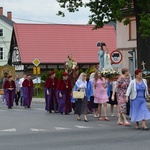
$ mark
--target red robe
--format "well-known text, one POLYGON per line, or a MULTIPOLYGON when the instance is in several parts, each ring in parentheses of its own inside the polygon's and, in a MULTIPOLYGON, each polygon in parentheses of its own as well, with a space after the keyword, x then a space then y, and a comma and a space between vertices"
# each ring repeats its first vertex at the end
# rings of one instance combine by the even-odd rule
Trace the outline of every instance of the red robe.
POLYGON ((16 89, 15 83, 12 79, 12 81, 6 80, 8 81, 5 81, 3 88, 4 86, 4 94, 6 99, 6 103, 9 109, 10 108, 13 106, 13 102, 15 97, 15 87, 16 89), (9 90, 9 88, 13 88, 13 90, 9 90))
POLYGON ((31 80, 25 79, 22 84, 23 92, 23 106, 27 106, 29 108, 30 107, 33 95, 33 81, 30 79, 31 80))
POLYGON ((71 112, 71 97, 72 87, 71 82, 68 78, 67 80, 60 80, 57 87, 58 95, 58 111, 61 113, 66 113, 66 114, 70 112, 71 112), (62 97, 59 97, 59 93, 63 94, 62 95, 62 97))
POLYGON ((47 79, 44 85, 45 89, 44 88, 45 98, 46 103, 45 110, 46 110, 50 112, 52 111, 50 110, 54 110, 57 111, 58 109, 58 103, 56 95, 56 88, 58 84, 58 80, 59 82, 58 78, 54 77, 56 78, 47 78, 47 79))

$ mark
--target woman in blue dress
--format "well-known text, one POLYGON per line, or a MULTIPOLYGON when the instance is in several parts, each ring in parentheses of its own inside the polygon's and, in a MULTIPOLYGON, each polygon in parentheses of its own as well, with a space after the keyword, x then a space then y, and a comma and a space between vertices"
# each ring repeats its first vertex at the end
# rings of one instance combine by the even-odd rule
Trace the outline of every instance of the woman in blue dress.
POLYGON ((142 122, 141 128, 144 130, 148 130, 149 129, 146 124, 146 120, 149 120, 150 118, 150 112, 147 107, 146 102, 146 101, 149 97, 148 88, 146 79, 142 79, 142 70, 138 69, 136 70, 135 71, 135 79, 131 81, 126 93, 126 101, 128 101, 128 96, 130 96, 130 114, 131 120, 132 122, 136 122, 136 129, 140 129, 140 126, 139 121, 143 121, 142 122))
POLYGON ((88 92, 87 91, 88 95, 88 100, 90 100, 91 108, 94 114, 94 117, 99 117, 97 109, 98 109, 98 104, 94 103, 94 97, 93 88, 93 84, 95 73, 96 72, 94 72, 90 74, 90 77, 87 88, 88 92))

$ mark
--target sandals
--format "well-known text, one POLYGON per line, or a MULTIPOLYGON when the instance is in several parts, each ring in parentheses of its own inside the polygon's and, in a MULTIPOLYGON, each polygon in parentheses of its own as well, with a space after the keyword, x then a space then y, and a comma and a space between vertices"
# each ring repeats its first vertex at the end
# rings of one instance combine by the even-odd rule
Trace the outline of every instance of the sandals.
POLYGON ((132 125, 128 122, 124 123, 125 126, 129 126, 132 125))
POLYGON ((109 119, 106 115, 104 118, 105 121, 109 121, 109 119))
POLYGON ((123 125, 123 122, 117 122, 118 125, 123 125))
POLYGON ((98 120, 103 121, 103 118, 101 117, 98 118, 100 119, 98 120))
POLYGON ((109 119, 106 115, 103 120, 103 118, 102 117, 99 117, 100 122, 101 121, 106 120, 104 121, 109 121, 109 119))

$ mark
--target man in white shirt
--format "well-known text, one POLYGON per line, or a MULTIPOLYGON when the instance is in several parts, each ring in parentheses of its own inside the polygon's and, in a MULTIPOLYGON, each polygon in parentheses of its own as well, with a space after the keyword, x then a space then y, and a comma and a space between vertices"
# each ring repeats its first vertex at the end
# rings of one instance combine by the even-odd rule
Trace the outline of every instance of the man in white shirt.
POLYGON ((20 92, 21 98, 20 104, 22 107, 23 99, 23 95, 22 84, 23 82, 27 77, 26 73, 25 75, 24 73, 23 78, 21 78, 19 82, 20 88, 21 94, 20 92))

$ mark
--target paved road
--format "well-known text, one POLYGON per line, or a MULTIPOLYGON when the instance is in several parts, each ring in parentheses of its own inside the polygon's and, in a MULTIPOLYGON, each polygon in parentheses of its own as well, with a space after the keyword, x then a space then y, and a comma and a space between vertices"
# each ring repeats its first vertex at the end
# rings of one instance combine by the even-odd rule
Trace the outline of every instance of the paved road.
MULTIPOLYGON (((109 122, 105 121, 99 121, 95 118, 94 118, 92 114, 88 115, 89 122, 79 121, 76 120, 76 116, 73 113, 69 115, 64 115, 52 113, 52 114, 45 112, 44 107, 44 103, 36 103, 34 102, 31 109, 26 109, 19 107, 15 107, 11 110, 8 110, 4 105, 0 104, 0 150, 46 150, 92 150, 90 149, 97 150, 142 150, 140 149, 149 150, 150 148, 150 130, 146 131, 136 130, 133 123, 130 127, 120 126, 116 125, 117 117, 110 117, 111 120, 109 122)), ((148 125, 150 128, 150 121, 148 121, 148 125)))

